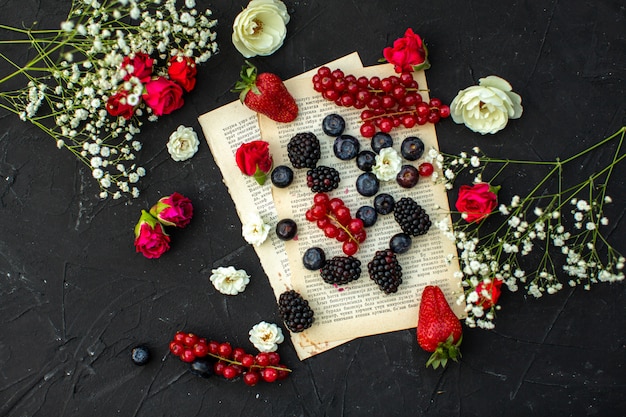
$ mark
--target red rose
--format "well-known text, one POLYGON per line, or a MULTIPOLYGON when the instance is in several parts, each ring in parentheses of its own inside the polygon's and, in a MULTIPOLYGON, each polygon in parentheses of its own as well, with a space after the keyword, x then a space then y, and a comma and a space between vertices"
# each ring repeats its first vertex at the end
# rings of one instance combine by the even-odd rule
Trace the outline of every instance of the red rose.
POLYGON ((490 282, 486 284, 483 280, 477 285, 476 290, 479 298, 475 305, 480 306, 484 309, 488 309, 496 305, 501 294, 501 287, 503 282, 501 279, 495 278, 490 282))
POLYGON ((155 115, 160 116, 167 114, 169 114, 178 109, 184 104, 183 95, 184 93, 182 87, 176 83, 164 77, 159 77, 149 80, 145 85, 145 93, 143 94, 143 98, 146 103, 153 111, 155 115))
POLYGON ((182 228, 188 225, 193 215, 193 207, 190 199, 176 192, 171 195, 160 199, 150 210, 150 214, 154 216, 158 221, 167 226, 174 226, 182 228))
POLYGON ((169 78, 177 83, 187 92, 189 92, 194 89, 196 83, 197 67, 193 58, 187 57, 179 57, 172 57, 168 69, 169 78))
POLYGON ((456 205, 457 210, 462 213, 463 218, 468 222, 479 222, 488 216, 493 211, 497 204, 497 192, 500 187, 493 187, 487 183, 477 183, 471 187, 466 185, 460 187, 456 205))
POLYGON ((414 33, 412 29, 408 28, 405 33, 404 37, 398 39, 394 42, 393 47, 387 47, 383 49, 383 56, 388 62, 394 65, 394 69, 398 73, 416 71, 423 69, 428 69, 430 66, 427 55, 427 50, 420 36, 414 33))
POLYGON ((272 158, 269 152, 269 143, 264 141, 258 140, 243 144, 236 150, 236 162, 242 173, 249 176, 253 176, 260 185, 264 184, 266 178, 266 174, 269 173, 272 167, 272 158))
POLYGON ((133 76, 138 78, 142 83, 146 83, 152 76, 154 60, 148 55, 142 52, 138 52, 130 56, 123 57, 122 68, 128 73, 124 76, 124 80, 128 80, 133 76))
POLYGON ((135 110, 135 106, 128 104, 128 98, 129 92, 123 89, 122 89, 117 92, 108 98, 107 102, 105 106, 109 114, 113 116, 119 116, 123 117, 128 121, 133 115, 135 110))
POLYGON ((141 217, 135 228, 135 239, 134 243, 136 248, 136 252, 141 253, 148 259, 158 258, 170 248, 170 237, 165 232, 161 223, 158 222, 154 217, 144 210, 143 209, 141 217))

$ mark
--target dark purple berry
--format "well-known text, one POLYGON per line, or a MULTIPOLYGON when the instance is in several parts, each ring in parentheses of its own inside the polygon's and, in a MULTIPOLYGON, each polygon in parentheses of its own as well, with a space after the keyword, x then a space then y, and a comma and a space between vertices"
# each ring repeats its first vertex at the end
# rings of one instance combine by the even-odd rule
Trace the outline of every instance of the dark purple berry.
POLYGON ((296 236, 297 232, 297 226, 296 222, 291 219, 282 219, 277 223, 276 228, 276 233, 279 239, 286 241, 292 239, 296 236))
POLYGON ((419 171, 415 166, 406 164, 402 166, 396 177, 396 180, 399 185, 404 188, 411 188, 417 185, 420 176, 419 171))
POLYGON ((313 247, 306 250, 303 256, 303 264, 306 269, 311 270, 317 270, 321 269, 324 265, 326 260, 325 253, 321 248, 317 247, 313 247))
POLYGON ((341 160, 350 160, 356 157, 360 149, 360 145, 358 140, 354 136, 342 134, 335 139, 333 149, 335 156, 341 160))
POLYGON ((363 171, 367 172, 371 172, 373 167, 376 163, 376 158, 375 160, 376 155, 373 151, 365 150, 360 152, 357 156, 356 163, 358 168, 363 171))
POLYGON ((374 207, 377 213, 383 215, 389 214, 389 213, 393 212, 394 208, 395 201, 393 197, 389 194, 385 193, 381 193, 375 197, 374 202, 374 207))
POLYGON ((142 366, 149 362, 150 357, 150 353, 148 348, 144 345, 134 347, 131 351, 131 360, 137 365, 142 366))
POLYGON ((322 124, 322 128, 325 133, 330 136, 336 137, 342 134, 345 128, 345 121, 341 115, 335 114, 328 114, 323 120, 322 124))
POLYGON ((393 147, 393 141, 392 137, 388 133, 382 132, 378 132, 371 138, 371 147, 374 152, 378 154, 382 148, 393 147))
POLYGON ((396 233, 390 240, 389 246, 392 252, 399 254, 406 253, 410 249, 412 242, 411 236, 405 233, 396 233))
POLYGON ((409 136, 402 141, 401 148, 401 155, 406 159, 410 161, 414 161, 418 159, 423 155, 425 148, 423 141, 419 138, 414 136, 409 136))
POLYGON ((271 181, 275 186, 280 188, 284 188, 290 185, 293 181, 294 175, 293 170, 289 167, 285 165, 279 165, 274 168, 271 173, 271 181))
POLYGON ((378 193, 379 187, 379 181, 375 174, 368 172, 360 174, 356 181, 356 188, 359 193, 364 196, 370 197, 378 193))
POLYGON ((363 227, 370 227, 375 224, 377 220, 378 214, 375 209, 371 206, 362 206, 356 211, 355 217, 359 219, 363 222, 363 227))

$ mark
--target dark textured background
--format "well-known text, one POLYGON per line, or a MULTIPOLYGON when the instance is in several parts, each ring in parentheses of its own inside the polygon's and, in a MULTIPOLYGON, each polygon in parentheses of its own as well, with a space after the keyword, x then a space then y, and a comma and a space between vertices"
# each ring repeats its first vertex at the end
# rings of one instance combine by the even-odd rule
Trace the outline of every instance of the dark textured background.
MULTIPOLYGON (((252 349, 246 332, 260 320, 279 322, 271 289, 255 254, 240 236, 241 224, 209 150, 204 141, 194 159, 176 164, 164 148, 169 135, 180 123, 201 131, 196 117, 237 98, 230 90, 244 61, 230 42, 232 20, 247 2, 197 0, 198 8, 211 8, 219 22, 220 53, 200 68, 196 90, 186 96, 186 107, 145 127, 139 138, 145 144, 138 161, 150 171, 141 184, 142 195, 134 201, 100 201, 89 171, 36 128, 0 111, 0 416, 353 416, 374 415, 397 416, 518 416, 527 415, 618 416, 626 414, 626 284, 601 284, 589 291, 567 287, 558 294, 537 300, 506 291, 501 299, 502 308, 495 331, 465 330, 462 362, 440 370, 424 369, 427 354, 417 347, 414 329, 359 339, 300 363, 288 341, 278 350, 295 373, 282 383, 246 387, 242 381, 203 380, 186 373, 186 366, 169 355, 166 347, 175 330, 184 329, 252 349), (196 214, 189 228, 172 233, 173 249, 157 260, 149 260, 134 252, 132 230, 141 210, 175 190, 193 199, 196 214), (211 268, 233 264, 253 275, 248 289, 236 297, 220 296, 208 281, 211 268), (155 358, 145 368, 132 365, 128 350, 137 343, 148 343, 155 358)), ((384 48, 411 26, 428 44, 432 65, 426 76, 433 94, 448 102, 462 89, 493 73, 507 79, 523 99, 524 115, 495 136, 480 136, 448 120, 436 126, 442 150, 456 152, 477 145, 491 156, 546 160, 569 156, 619 129, 625 123, 626 25, 624 2, 603 0, 587 1, 356 1, 286 0, 291 16, 285 45, 272 56, 251 60, 261 69, 288 78, 356 50, 366 66, 375 64, 384 48)), ((1 0, 0 23, 18 25, 38 20, 43 27, 56 27, 70 9, 68 0, 1 0)), ((612 206, 610 233, 614 245, 624 252, 624 166, 619 166, 609 192, 617 203, 612 206)), ((506 201, 542 176, 543 171, 514 169, 503 179, 501 195, 506 201)), ((581 160, 570 176, 606 161, 611 150, 581 160)))

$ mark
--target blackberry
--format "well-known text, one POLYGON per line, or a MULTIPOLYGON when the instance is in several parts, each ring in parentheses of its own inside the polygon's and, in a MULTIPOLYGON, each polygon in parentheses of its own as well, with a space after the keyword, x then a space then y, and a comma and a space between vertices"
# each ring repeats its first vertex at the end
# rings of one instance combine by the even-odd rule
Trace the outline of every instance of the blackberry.
POLYGON ((352 256, 336 256, 326 262, 326 264, 322 267, 320 273, 325 283, 341 285, 346 284, 359 278, 361 273, 361 261, 352 256))
POLYGON ((402 231, 412 236, 417 236, 426 234, 432 224, 427 213, 419 204, 409 197, 404 197, 395 203, 394 214, 395 221, 401 226, 402 231))
POLYGON ((299 293, 294 290, 289 290, 280 295, 278 303, 279 313, 285 324, 289 330, 296 333, 301 332, 310 327, 314 321, 314 313, 307 302, 299 293))
POLYGON ((340 180, 339 172, 335 168, 324 166, 320 166, 312 169, 307 172, 307 185, 314 193, 323 192, 330 192, 338 187, 340 180))
POLYGON ((287 146, 288 154, 289 159, 294 168, 315 168, 321 156, 320 142, 314 134, 309 132, 304 132, 297 134, 291 138, 287 146))
POLYGON ((379 287, 385 294, 395 293, 402 282, 402 269, 395 255, 390 249, 379 251, 377 251, 373 259, 368 264, 368 272, 370 277, 379 287))

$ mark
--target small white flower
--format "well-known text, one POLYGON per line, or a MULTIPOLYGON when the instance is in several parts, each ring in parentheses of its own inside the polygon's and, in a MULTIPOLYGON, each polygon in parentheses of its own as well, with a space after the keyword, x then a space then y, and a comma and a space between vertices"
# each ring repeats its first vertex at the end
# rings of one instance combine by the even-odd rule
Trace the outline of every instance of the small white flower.
POLYGON ((251 330, 249 331, 250 341, 260 352, 274 352, 278 349, 278 345, 284 341, 284 336, 280 327, 275 324, 262 321, 261 322, 253 326, 251 330))
POLYGON ((232 41, 235 47, 244 57, 249 58, 257 55, 266 56, 271 54, 281 47, 286 36, 286 24, 291 20, 284 3, 278 0, 252 0, 248 5, 235 19, 233 23, 233 28, 232 41))
POLYGON ((460 91, 450 105, 452 119, 459 124, 463 123, 471 130, 481 134, 496 133, 505 127, 509 119, 518 119, 522 114, 521 97, 512 91, 511 85, 505 80, 495 75, 479 79, 479 86, 472 86, 460 91))
POLYGON ((271 228, 268 224, 265 223, 259 214, 255 212, 251 212, 246 215, 242 225, 242 235, 247 242, 256 246, 261 245, 266 240, 271 228))
POLYGON ((480 165, 480 160, 478 156, 472 156, 470 160, 470 164, 474 167, 479 167, 480 165))
POLYGON ((184 161, 194 156, 198 149, 199 145, 199 139, 192 127, 186 127, 181 125, 171 134, 167 144, 167 148, 173 160, 178 161, 184 161))
POLYGON ((250 277, 245 270, 237 270, 232 266, 227 267, 221 267, 212 270, 212 274, 209 279, 217 290, 223 294, 230 295, 236 295, 241 292, 243 292, 250 281, 250 277))
POLYGON ((401 168, 402 164, 402 159, 396 150, 390 147, 388 147, 380 150, 379 154, 375 158, 376 162, 372 169, 373 172, 379 180, 386 181, 395 180, 395 179, 401 168))

